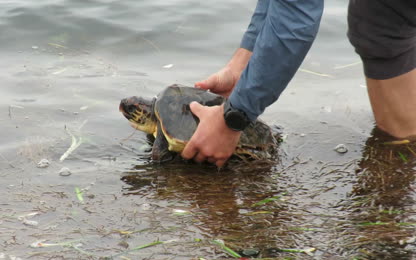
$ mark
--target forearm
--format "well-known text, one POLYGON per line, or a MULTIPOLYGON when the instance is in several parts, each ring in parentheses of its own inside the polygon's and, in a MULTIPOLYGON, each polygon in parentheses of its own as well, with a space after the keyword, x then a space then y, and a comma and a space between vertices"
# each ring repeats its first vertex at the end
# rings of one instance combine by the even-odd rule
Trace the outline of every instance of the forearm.
POLYGON ((252 52, 246 49, 242 48, 238 48, 231 59, 227 64, 226 67, 231 70, 232 74, 233 74, 234 82, 238 81, 241 75, 241 74, 246 67, 252 55, 252 52))
POLYGON ((323 0, 271 0, 266 18, 262 29, 257 37, 252 56, 249 61, 230 97, 230 100, 233 106, 245 112, 251 120, 255 120, 264 110, 268 106, 276 101, 291 79, 301 64, 312 44, 318 29, 323 7, 323 0))

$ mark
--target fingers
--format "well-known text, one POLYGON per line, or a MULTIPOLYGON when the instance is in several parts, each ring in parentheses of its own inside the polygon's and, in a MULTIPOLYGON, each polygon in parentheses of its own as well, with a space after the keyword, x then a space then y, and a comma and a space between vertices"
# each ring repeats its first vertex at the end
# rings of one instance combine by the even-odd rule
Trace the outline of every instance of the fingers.
POLYGON ((212 157, 208 157, 207 160, 209 163, 215 164, 217 160, 216 159, 212 157))
POLYGON ((181 155, 184 159, 189 160, 195 157, 195 156, 198 152, 198 150, 191 140, 185 147, 182 152, 181 155))
POLYGON ((205 89, 205 90, 209 89, 207 86, 206 80, 198 82, 195 83, 195 87, 198 88, 205 89))
POLYGON ((194 162, 195 161, 199 163, 201 163, 205 161, 206 159, 206 158, 202 153, 198 153, 194 158, 194 162))
POLYGON ((220 168, 225 164, 227 160, 222 160, 224 159, 220 160, 217 160, 215 163, 218 168, 220 168))
POLYGON ((217 74, 213 74, 205 80, 198 82, 195 83, 195 87, 205 89, 207 90, 215 88, 218 83, 218 76, 217 74))
POLYGON ((187 160, 193 159, 195 162, 202 163, 207 160, 209 163, 215 164, 217 167, 221 168, 226 162, 228 158, 226 159, 222 158, 220 159, 212 156, 212 157, 205 156, 203 152, 198 150, 190 141, 185 147, 181 154, 182 157, 187 160))
POLYGON ((203 113, 202 114, 203 107, 202 105, 195 101, 194 101, 190 103, 190 108, 192 113, 199 118, 200 118, 200 117, 203 113))

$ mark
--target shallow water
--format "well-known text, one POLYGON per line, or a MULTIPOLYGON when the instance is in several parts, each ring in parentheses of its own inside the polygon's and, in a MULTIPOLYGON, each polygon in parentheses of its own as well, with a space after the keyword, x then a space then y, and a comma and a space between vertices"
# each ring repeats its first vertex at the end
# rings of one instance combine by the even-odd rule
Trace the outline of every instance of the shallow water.
POLYGON ((190 85, 222 67, 237 47, 256 1, 201 2, 197 1, 137 1, 83 0, 63 1, 53 0, 38 2, 21 0, 2 2, 0 10, 0 75, 2 79, 0 102, 0 172, 1 180, 0 217, 0 258, 10 259, 15 256, 24 259, 94 259, 107 256, 134 259, 218 259, 232 257, 211 241, 222 238, 226 245, 241 254, 246 249, 255 249, 256 257, 307 259, 406 259, 415 258, 415 211, 414 148, 410 145, 393 146, 383 145, 382 134, 371 134, 374 124, 367 97, 359 59, 346 39, 346 1, 327 1, 319 35, 301 68, 278 102, 268 108, 262 117, 268 124, 282 127, 285 138, 279 149, 279 156, 275 164, 234 165, 218 172, 214 167, 180 162, 168 165, 156 165, 149 161, 149 145, 144 134, 134 131, 118 111, 119 99, 133 95, 154 96, 166 86, 175 83, 190 85), (64 160, 59 160, 71 145, 71 135, 83 143, 64 160), (313 254, 281 252, 289 248, 317 248, 313 254), (349 147, 347 154, 339 154, 332 149, 341 142, 349 147), (38 168, 36 163, 45 158, 52 164, 46 168, 38 168), (58 174, 62 167, 68 167, 73 174, 65 177, 58 174), (155 241, 170 242, 141 249, 136 248, 155 241), (52 245, 48 247, 30 247, 39 240, 52 245), (81 189, 83 202, 76 194, 75 188, 81 189), (259 205, 267 197, 275 200, 259 205))

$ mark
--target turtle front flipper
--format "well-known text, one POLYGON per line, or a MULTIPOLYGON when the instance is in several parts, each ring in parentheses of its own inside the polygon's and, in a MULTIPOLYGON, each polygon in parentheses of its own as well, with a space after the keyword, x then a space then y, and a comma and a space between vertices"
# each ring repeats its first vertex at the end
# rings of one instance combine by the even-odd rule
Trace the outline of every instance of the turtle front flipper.
POLYGON ((169 145, 163 133, 162 128, 160 122, 158 122, 157 125, 157 132, 155 140, 153 144, 152 153, 152 160, 156 161, 160 163, 161 163, 172 160, 174 157, 174 153, 168 150, 169 145))

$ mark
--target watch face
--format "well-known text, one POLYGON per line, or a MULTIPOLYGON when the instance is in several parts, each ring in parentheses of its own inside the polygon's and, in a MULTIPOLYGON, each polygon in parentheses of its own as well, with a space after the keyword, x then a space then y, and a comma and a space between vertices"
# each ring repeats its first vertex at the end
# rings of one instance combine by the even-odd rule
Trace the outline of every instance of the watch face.
POLYGON ((243 131, 246 126, 244 115, 240 112, 234 111, 230 111, 227 115, 227 121, 226 119, 227 124, 231 129, 239 131, 243 131))
POLYGON ((224 118, 227 126, 231 129, 237 131, 242 131, 248 126, 250 122, 248 118, 245 113, 239 110, 232 107, 232 106, 228 99, 225 103, 224 108, 224 118))

